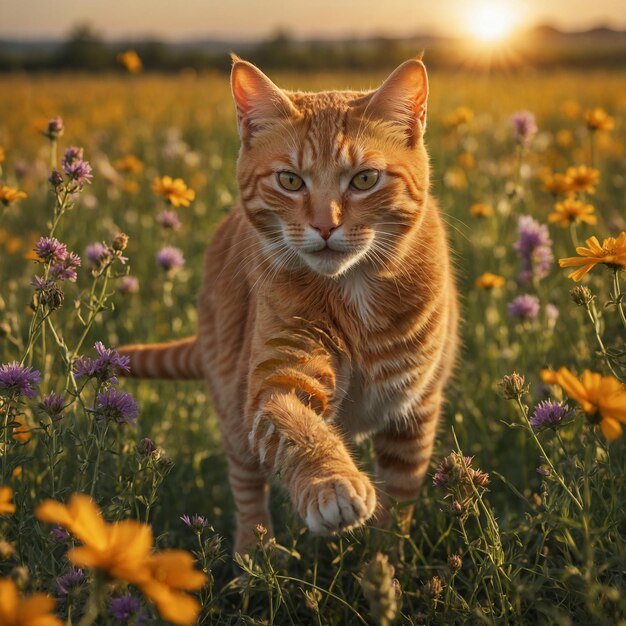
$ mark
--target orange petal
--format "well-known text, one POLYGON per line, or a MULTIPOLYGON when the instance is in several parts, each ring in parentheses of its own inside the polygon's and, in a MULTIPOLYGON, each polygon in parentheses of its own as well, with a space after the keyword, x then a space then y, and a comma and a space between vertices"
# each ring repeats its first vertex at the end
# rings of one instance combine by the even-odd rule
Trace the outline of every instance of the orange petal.
POLYGON ((582 384, 574 374, 564 367, 561 367, 556 373, 557 383, 563 388, 570 398, 582 403, 588 401, 586 390, 582 384))
POLYGON ((610 417, 604 417, 600 423, 601 430, 606 438, 611 441, 619 437, 622 433, 622 427, 618 421, 610 417))
POLYGON ((90 497, 81 493, 76 493, 71 496, 69 503, 69 511, 73 519, 71 532, 86 545, 90 545, 99 550, 102 550, 106 548, 108 541, 107 523, 103 520, 100 514, 100 510, 90 497))
POLYGON ((36 516, 40 521, 58 524, 65 527, 69 530, 71 530, 72 524, 72 518, 68 510, 68 507, 54 500, 47 499, 36 508, 35 513, 36 516))
POLYGON ((156 553, 152 556, 151 561, 152 569, 156 578, 160 581, 166 583, 168 586, 180 589, 191 590, 199 589, 207 583, 207 576, 203 573, 195 569, 195 560, 191 554, 183 550, 165 550, 156 553))
POLYGON ((0 624, 13 624, 17 622, 17 614, 19 603, 19 598, 16 586, 12 579, 2 579, 0 582, 0 624))
POLYGON ((68 551, 66 557, 76 566, 109 570, 108 569, 111 559, 99 551, 93 549, 90 547, 85 546, 74 548, 68 551))
POLYGON ((50 614, 54 609, 55 603, 53 598, 41 593, 37 593, 22 602, 19 613, 20 617, 20 624, 24 624, 28 626, 55 624, 62 625, 62 621, 50 614))
POLYGON ((141 585, 142 592, 153 601, 162 617, 176 625, 185 626, 191 626, 196 623, 197 617, 201 607, 197 599, 184 593, 172 591, 167 585, 152 580, 149 582, 141 585))

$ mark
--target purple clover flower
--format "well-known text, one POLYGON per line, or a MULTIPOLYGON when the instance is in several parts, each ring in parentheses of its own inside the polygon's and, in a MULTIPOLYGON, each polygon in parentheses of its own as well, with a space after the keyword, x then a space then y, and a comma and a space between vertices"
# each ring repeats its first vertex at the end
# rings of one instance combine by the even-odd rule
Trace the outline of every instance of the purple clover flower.
POLYGON ((532 138, 538 131, 534 114, 528 111, 518 111, 511 118, 511 123, 513 127, 515 139, 515 142, 525 147, 528 147, 532 138))
POLYGON ((161 249, 156 256, 156 262, 165 272, 175 271, 185 264, 185 260, 182 252, 178 247, 168 246, 161 249))
POLYGON ((184 515, 180 517, 184 524, 191 529, 198 532, 209 526, 209 521, 204 517, 196 514, 191 516, 187 515, 184 515))
POLYGON ((544 309, 547 319, 552 322, 556 322, 560 314, 558 307, 551 303, 546 304, 544 309))
POLYGON ((120 294, 125 295, 138 292, 139 288, 139 280, 134 276, 130 275, 126 275, 121 278, 118 284, 117 288, 120 294))
POLYGON ((128 392, 118 391, 114 388, 108 388, 98 394, 97 401, 96 415, 98 418, 116 422, 120 424, 129 424, 135 426, 139 412, 137 403, 128 392))
POLYGON ((80 586, 85 582, 86 578, 83 570, 72 567, 71 566, 70 569, 64 574, 55 579, 54 584, 55 595, 59 597, 67 596, 75 589, 80 586))
POLYGON ((531 426, 535 430, 539 430, 545 428, 554 428, 558 425, 571 414, 568 406, 551 400, 541 401, 536 407, 529 421, 531 426))
POLYGON ((139 626, 147 623, 147 615, 139 599, 129 595, 125 595, 111 599, 109 606, 109 612, 111 616, 123 624, 132 623, 139 626))
POLYGON ((10 362, 12 363, 0 365, 0 395, 7 396, 16 399, 19 395, 23 395, 29 398, 33 398, 36 393, 35 386, 41 382, 41 373, 32 368, 21 365, 16 361, 10 362))
POLYGON ((99 242, 95 242, 86 246, 85 250, 83 255, 90 265, 96 267, 100 265, 102 261, 107 255, 108 249, 103 243, 99 242))
POLYGON ((139 443, 139 450, 144 454, 149 456, 153 454, 157 449, 157 447, 153 440, 148 437, 144 437, 139 443))
POLYGON ((64 407, 64 400, 62 396, 53 392, 51 392, 45 396, 39 406, 42 410, 52 417, 55 417, 60 415, 64 407))
POLYGON ((518 223, 518 240, 514 246, 521 261, 522 269, 518 276, 521 283, 526 284, 535 278, 539 280, 547 276, 553 263, 552 244, 547 226, 536 221, 530 215, 520 216, 518 223))
POLYGON ((56 263, 66 260, 68 253, 67 246, 54 237, 41 237, 35 245, 34 249, 38 257, 43 261, 56 263))
POLYGON ((180 228, 181 224, 178 214, 174 211, 168 210, 164 210, 156 218, 161 227, 165 229, 173 230, 177 230, 180 228))
POLYGON ((108 382, 112 384, 119 384, 115 375, 118 373, 130 373, 130 357, 126 356, 121 356, 114 348, 106 348, 101 341, 97 341, 94 346, 98 356, 97 360, 89 357, 80 357, 74 364, 74 378, 78 379, 82 377, 95 378, 101 383, 108 382))
POLYGON ((507 305, 508 312, 511 317, 518 318, 523 321, 527 321, 536 319, 540 310, 539 300, 537 296, 528 294, 524 294, 515 298, 512 302, 507 305))
POLYGON ((47 128, 47 133, 50 135, 58 136, 64 131, 64 126, 62 118, 58 117, 53 118, 48 121, 47 128))
POLYGON ((50 268, 50 274, 53 279, 63 281, 68 280, 72 282, 76 282, 77 278, 76 268, 81 265, 81 260, 79 256, 74 253, 70 253, 61 261, 52 265, 50 268))
POLYGON ((66 166, 73 164, 78 161, 82 161, 84 152, 83 148, 81 148, 74 146, 70 146, 72 147, 67 148, 61 160, 61 164, 64 170, 66 166))

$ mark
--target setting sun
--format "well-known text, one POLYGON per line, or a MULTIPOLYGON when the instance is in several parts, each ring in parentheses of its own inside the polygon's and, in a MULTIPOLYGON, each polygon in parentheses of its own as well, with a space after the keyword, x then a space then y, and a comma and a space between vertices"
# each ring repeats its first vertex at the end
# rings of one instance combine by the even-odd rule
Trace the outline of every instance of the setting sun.
POLYGON ((516 19, 515 13, 508 7, 500 5, 494 3, 482 5, 473 10, 469 18, 469 29, 474 36, 484 41, 495 41, 503 39, 509 35, 515 25, 516 19))

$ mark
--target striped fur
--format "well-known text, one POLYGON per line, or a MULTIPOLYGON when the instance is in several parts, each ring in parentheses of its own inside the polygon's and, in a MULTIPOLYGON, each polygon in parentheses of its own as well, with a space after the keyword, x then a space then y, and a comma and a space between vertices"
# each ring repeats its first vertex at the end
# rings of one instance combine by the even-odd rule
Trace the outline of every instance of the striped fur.
POLYGON ((423 141, 427 91, 426 71, 420 61, 407 61, 374 92, 325 92, 314 94, 282 91, 251 64, 235 59, 232 84, 242 145, 237 167, 241 202, 220 225, 206 255, 204 279, 199 298, 198 338, 154 346, 126 346, 134 376, 206 379, 219 417, 237 515, 236 551, 253 542, 256 523, 272 526, 267 509, 268 479, 274 476, 288 492, 294 508, 313 532, 332 533, 359 526, 374 515, 384 524, 389 501, 415 501, 429 464, 444 392, 456 356, 457 298, 445 233, 436 203, 429 195, 429 165, 423 141), (357 467, 348 442, 373 436, 376 468, 375 482, 357 467), (370 190, 358 191, 349 182, 357 172, 371 169, 379 171, 379 180, 370 190), (278 172, 292 171, 303 179, 304 187, 293 192, 280 187, 278 172))

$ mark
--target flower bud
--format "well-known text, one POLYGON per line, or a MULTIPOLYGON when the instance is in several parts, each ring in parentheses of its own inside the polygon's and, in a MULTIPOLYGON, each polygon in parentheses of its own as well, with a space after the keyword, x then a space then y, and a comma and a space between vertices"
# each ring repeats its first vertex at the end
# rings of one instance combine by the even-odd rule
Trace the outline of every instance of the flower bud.
POLYGON ((48 178, 48 180, 53 187, 56 188, 60 186, 63 182, 63 180, 64 180, 62 175, 58 170, 54 169, 50 174, 48 178))
POLYGON ((511 375, 507 375, 503 377, 499 384, 505 399, 516 399, 525 393, 525 377, 514 371, 511 375))
POLYGON ((573 302, 579 306, 587 306, 591 303, 594 298, 593 294, 588 287, 584 286, 576 286, 570 290, 570 296, 573 302))
POLYGON ((366 566, 361 583, 364 595, 368 603, 372 617, 380 626, 388 626, 396 616, 398 608, 396 587, 393 582, 394 568, 388 563, 388 558, 378 552, 375 557, 366 566))
POLYGON ((125 233, 121 232, 114 237, 113 243, 113 249, 120 252, 125 250, 127 246, 129 238, 125 233))

